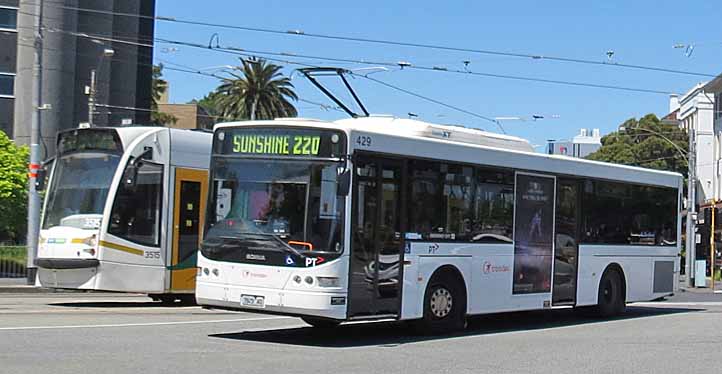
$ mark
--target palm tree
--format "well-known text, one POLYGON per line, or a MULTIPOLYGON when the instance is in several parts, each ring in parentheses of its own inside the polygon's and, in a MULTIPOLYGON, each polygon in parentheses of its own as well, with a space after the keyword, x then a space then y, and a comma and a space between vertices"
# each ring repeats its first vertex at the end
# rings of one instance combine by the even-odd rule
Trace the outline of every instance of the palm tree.
POLYGON ((237 68, 242 74, 230 72, 235 78, 226 80, 216 89, 217 95, 215 101, 221 116, 228 118, 257 120, 255 119, 272 119, 280 117, 297 117, 297 111, 289 99, 299 100, 293 89, 294 87, 289 78, 285 77, 279 72, 283 67, 269 63, 264 60, 254 58, 249 60, 241 59, 242 65, 237 68))

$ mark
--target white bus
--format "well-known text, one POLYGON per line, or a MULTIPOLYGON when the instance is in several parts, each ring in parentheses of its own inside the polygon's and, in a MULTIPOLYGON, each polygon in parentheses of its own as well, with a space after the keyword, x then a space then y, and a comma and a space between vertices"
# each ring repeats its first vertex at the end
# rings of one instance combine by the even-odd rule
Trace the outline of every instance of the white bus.
POLYGON ((204 132, 153 127, 124 127, 75 129, 59 133, 57 139, 57 155, 51 167, 45 198, 37 261, 39 286, 52 288, 102 290, 148 293, 156 300, 169 301, 191 297, 195 287, 196 256, 204 219, 212 134, 204 132))
POLYGON ((297 316, 313 326, 333 326, 344 321, 371 319, 413 320, 435 332, 463 328, 467 315, 513 311, 591 306, 605 317, 623 312, 628 302, 653 300, 673 293, 678 280, 681 226, 679 211, 683 180, 680 174, 535 153, 526 140, 476 130, 387 117, 367 117, 329 122, 295 119, 220 124, 215 128, 211 164, 211 189, 205 234, 198 259, 197 300, 200 305, 297 316))

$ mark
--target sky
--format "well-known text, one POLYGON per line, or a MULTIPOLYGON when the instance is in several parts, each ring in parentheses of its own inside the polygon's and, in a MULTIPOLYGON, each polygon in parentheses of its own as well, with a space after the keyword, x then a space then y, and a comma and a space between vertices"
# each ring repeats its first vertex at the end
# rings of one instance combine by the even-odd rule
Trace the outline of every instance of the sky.
MULTIPOLYGON (((722 74, 722 34, 719 27, 722 14, 722 3, 708 0, 668 1, 664 0, 548 1, 515 0, 499 1, 339 1, 307 1, 157 0, 156 15, 180 19, 276 30, 301 30, 308 33, 416 43, 657 67, 713 75, 722 74), (694 52, 688 56, 676 44, 695 44, 694 52), (608 51, 614 51, 611 61, 607 55, 608 51)), ((529 120, 501 120, 506 133, 527 139, 542 152, 548 139, 568 139, 577 134, 580 128, 600 128, 603 135, 612 131, 627 119, 653 113, 662 116, 668 114, 669 93, 685 93, 696 84, 711 79, 706 77, 608 66, 365 43, 199 26, 159 21, 156 25, 156 37, 208 45, 212 35, 217 32, 219 44, 248 50, 393 63, 405 61, 415 65, 492 74, 629 87, 658 91, 663 93, 633 92, 413 69, 361 70, 356 72, 407 90, 485 117, 521 117, 529 120), (532 121, 533 115, 545 116, 544 120, 532 121)), ((460 125, 500 132, 495 123, 394 90, 362 77, 349 80, 370 112, 407 118, 410 112, 429 122, 460 125)), ((156 43, 155 62, 171 67, 188 67, 210 73, 225 74, 218 66, 241 64, 237 56, 216 51, 156 43)), ((170 83, 170 102, 183 103, 204 96, 220 83, 215 78, 166 70, 163 75, 170 83)), ((330 105, 330 101, 294 70, 303 66, 274 62, 285 66, 283 72, 291 77, 297 93, 303 99, 330 105)), ((346 118, 347 114, 299 101, 299 116, 330 120, 346 118)), ((334 66, 353 70, 379 66, 372 64, 352 64, 294 57, 280 57, 284 60, 318 66, 334 66)))

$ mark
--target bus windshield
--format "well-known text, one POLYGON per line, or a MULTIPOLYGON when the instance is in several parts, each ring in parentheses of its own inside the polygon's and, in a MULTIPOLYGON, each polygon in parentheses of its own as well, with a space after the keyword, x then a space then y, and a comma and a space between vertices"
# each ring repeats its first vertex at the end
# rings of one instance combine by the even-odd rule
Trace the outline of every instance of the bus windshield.
POLYGON ((47 229, 57 226, 70 226, 85 229, 98 229, 110 186, 120 159, 119 155, 94 152, 90 153, 79 152, 61 156, 56 162, 50 187, 47 192, 47 203, 44 218, 43 228, 47 229))
POLYGON ((292 253, 341 253, 343 246, 342 235, 344 212, 343 198, 337 195, 338 177, 344 167, 340 162, 326 161, 252 159, 216 157, 212 165, 213 173, 213 193, 211 197, 203 250, 205 255, 212 258, 232 261, 250 250, 292 253))

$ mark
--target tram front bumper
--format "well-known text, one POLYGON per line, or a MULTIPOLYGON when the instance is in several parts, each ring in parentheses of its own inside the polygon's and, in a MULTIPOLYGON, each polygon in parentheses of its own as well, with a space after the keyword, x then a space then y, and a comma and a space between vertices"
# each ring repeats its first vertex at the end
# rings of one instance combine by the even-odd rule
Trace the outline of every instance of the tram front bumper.
POLYGON ((197 281, 196 286, 196 300, 199 305, 206 306, 212 306, 265 313, 306 316, 315 316, 342 320, 346 318, 346 310, 347 294, 343 292, 326 292, 274 289, 257 287, 237 286, 216 283, 197 281), (260 301, 253 306, 248 303, 242 304, 242 298, 248 300, 252 297, 256 297, 260 301))

